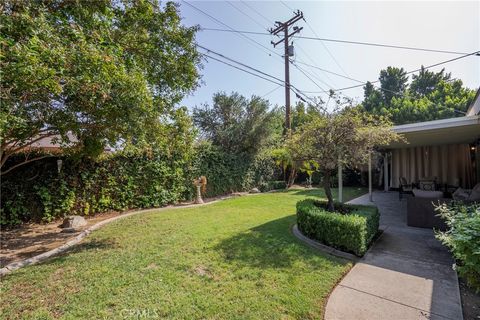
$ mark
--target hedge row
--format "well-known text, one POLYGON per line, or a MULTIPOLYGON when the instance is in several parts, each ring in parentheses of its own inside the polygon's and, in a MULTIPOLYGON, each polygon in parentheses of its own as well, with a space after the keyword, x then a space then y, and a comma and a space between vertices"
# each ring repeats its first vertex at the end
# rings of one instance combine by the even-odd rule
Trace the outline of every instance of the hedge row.
POLYGON ((185 200, 191 199, 194 195, 193 178, 204 174, 208 180, 206 197, 211 197, 237 191, 247 191, 254 187, 260 187, 275 179, 278 172, 272 159, 262 155, 252 158, 245 155, 234 155, 225 153, 209 144, 199 144, 191 156, 179 155, 157 155, 129 156, 118 154, 109 156, 101 160, 77 159, 73 157, 65 157, 59 174, 57 166, 57 158, 47 158, 21 167, 2 177, 1 190, 2 197, 0 215, 0 225, 10 226, 30 221, 47 222, 70 214, 87 215, 110 211, 120 211, 138 208, 159 207, 185 200))
POLYGON ((379 213, 377 208, 371 206, 349 205, 336 203, 335 205, 350 212, 345 214, 336 212, 328 212, 322 207, 326 206, 326 202, 309 199, 297 202, 297 222, 299 230, 306 236, 332 247, 345 251, 353 253, 359 256, 364 255, 377 232, 379 227, 379 213))

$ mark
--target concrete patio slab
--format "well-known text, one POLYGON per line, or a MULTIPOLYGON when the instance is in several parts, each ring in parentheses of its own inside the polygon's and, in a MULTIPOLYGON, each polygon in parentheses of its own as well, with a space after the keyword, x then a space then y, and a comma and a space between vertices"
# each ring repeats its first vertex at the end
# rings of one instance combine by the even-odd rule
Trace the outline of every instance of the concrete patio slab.
MULTIPOLYGON (((399 201, 397 193, 375 192, 373 199, 381 214, 381 228, 385 230, 382 235, 364 257, 358 262, 333 291, 327 303, 325 319, 456 319, 463 319, 457 275, 452 268, 453 261, 449 253, 435 238, 432 230, 407 227, 406 222, 406 200, 399 201)), ((350 202, 357 204, 372 204, 365 195, 350 202)))

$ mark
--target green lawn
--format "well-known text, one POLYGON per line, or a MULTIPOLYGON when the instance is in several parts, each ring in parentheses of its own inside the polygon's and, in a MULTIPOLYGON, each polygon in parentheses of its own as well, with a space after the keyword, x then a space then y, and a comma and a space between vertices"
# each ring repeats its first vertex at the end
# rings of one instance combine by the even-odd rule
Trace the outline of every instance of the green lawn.
MULTIPOLYGON (((70 252, 41 264, 21 269, 1 280, 1 319, 25 318, 110 319, 191 319, 195 318, 210 319, 321 319, 326 298, 333 286, 351 266, 349 262, 321 254, 298 241, 289 231, 295 220, 295 203, 306 197, 324 195, 317 189, 264 194, 227 200, 203 207, 177 209, 138 215, 115 222, 93 233, 70 252)), ((353 198, 365 192, 361 189, 344 188, 344 199, 353 198)))

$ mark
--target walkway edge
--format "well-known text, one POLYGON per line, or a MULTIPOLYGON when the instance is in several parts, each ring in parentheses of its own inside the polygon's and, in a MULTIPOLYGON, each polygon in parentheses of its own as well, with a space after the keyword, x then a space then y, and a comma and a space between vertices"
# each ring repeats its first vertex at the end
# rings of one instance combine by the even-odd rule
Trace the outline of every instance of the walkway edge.
POLYGON ((352 254, 338 250, 332 247, 323 244, 317 241, 311 239, 302 234, 298 227, 296 223, 292 228, 292 232, 295 237, 310 246, 325 253, 338 257, 350 260, 356 262, 361 259, 353 254, 352 254))
POLYGON ((227 199, 239 197, 236 195, 232 195, 202 204, 181 205, 175 206, 169 206, 158 208, 153 208, 133 211, 128 213, 119 215, 99 222, 91 226, 80 233, 74 238, 59 247, 27 259, 11 263, 0 269, 0 278, 16 270, 26 266, 36 264, 66 251, 79 243, 92 232, 110 223, 127 217, 157 211, 162 211, 175 209, 196 207, 210 205, 227 199))

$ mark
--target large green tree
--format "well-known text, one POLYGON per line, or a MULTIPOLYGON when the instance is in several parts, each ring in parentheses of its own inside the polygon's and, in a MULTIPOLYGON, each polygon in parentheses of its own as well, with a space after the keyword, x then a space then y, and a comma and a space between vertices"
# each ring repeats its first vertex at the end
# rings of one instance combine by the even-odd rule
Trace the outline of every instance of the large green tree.
MULTIPOLYGON (((47 1, 24 1, 8 0, 1 3, 0 63, 1 79, 0 147, 2 174, 12 169, 3 167, 9 157, 19 151, 26 151, 35 142, 41 139, 54 137, 61 146, 97 155, 106 145, 134 148, 170 143, 175 132, 188 132, 185 110, 175 108, 176 104, 197 85, 200 58, 194 43, 196 29, 182 26, 177 5, 169 1, 162 6, 155 0, 123 0, 73 1, 67 0, 47 1)), ((34 156, 23 163, 35 160, 34 156)))
POLYGON ((249 99, 235 92, 228 94, 222 92, 214 94, 212 106, 207 104, 193 108, 193 119, 195 124, 200 130, 201 135, 223 150, 232 153, 248 153, 252 155, 256 154, 260 149, 266 145, 274 132, 275 128, 274 114, 269 111, 269 105, 268 101, 257 96, 253 96, 249 99))
POLYGON ((400 124, 434 120, 462 116, 475 97, 475 91, 464 87, 462 81, 457 79, 452 79, 450 73, 446 73, 443 69, 438 72, 433 72, 426 69, 422 66, 420 73, 412 75, 412 82, 408 85, 403 69, 394 68, 390 67, 380 72, 380 87, 376 88, 373 84, 368 82, 364 87, 364 99, 361 105, 365 111, 375 114, 387 116, 396 124, 400 124))
POLYGON ((379 78, 382 97, 383 95, 383 100, 386 104, 390 103, 393 97, 401 95, 404 93, 407 87, 408 77, 405 70, 403 68, 389 67, 385 70, 381 70, 379 78))

